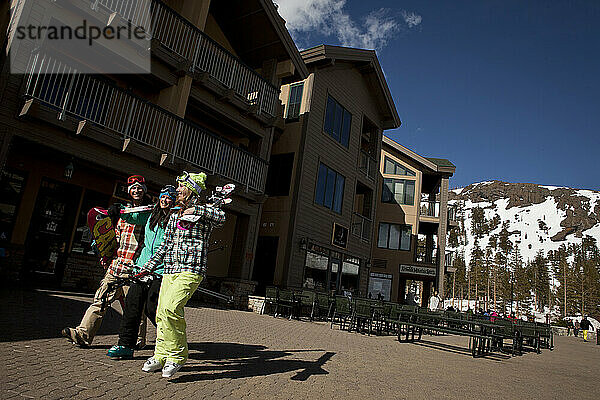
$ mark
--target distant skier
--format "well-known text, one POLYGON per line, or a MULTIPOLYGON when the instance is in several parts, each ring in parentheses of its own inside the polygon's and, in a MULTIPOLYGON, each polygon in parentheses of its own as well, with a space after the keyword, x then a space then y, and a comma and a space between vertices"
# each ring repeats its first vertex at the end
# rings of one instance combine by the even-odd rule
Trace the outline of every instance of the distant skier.
POLYGON ((583 316, 583 318, 581 322, 580 323, 580 327, 583 332, 583 338, 585 342, 587 342, 588 332, 589 329, 593 330, 594 328, 593 326, 587 318, 586 316, 583 316))

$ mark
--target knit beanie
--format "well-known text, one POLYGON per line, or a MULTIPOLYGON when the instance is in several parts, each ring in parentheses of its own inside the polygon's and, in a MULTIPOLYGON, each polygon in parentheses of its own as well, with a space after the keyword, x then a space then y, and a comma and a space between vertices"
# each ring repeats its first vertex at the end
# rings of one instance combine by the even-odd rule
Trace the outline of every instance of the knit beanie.
POLYGON ((206 189, 205 180, 206 182, 206 174, 202 172, 198 173, 189 173, 184 171, 182 175, 176 179, 177 181, 182 184, 188 188, 197 196, 200 194, 201 190, 206 189))

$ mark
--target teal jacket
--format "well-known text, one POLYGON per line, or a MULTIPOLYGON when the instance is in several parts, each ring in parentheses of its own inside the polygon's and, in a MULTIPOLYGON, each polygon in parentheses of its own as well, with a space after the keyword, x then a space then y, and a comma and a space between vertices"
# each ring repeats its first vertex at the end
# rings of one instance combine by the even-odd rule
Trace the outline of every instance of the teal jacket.
MULTIPOLYGON (((134 225, 145 226, 144 245, 139 256, 136 261, 136 265, 140 268, 149 260, 160 247, 165 232, 165 228, 161 228, 159 225, 155 226, 154 231, 150 228, 150 220, 151 210, 142 212, 122 214, 121 219, 134 225)), ((161 275, 163 274, 163 266, 162 262, 155 271, 154 269, 154 273, 161 275)))

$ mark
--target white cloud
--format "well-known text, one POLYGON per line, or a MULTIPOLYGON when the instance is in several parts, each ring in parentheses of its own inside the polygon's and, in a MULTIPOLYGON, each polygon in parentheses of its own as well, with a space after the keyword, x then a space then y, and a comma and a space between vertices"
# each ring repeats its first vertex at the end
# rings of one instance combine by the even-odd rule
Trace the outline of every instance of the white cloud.
POLYGON ((408 27, 411 28, 418 26, 422 21, 422 16, 418 15, 413 12, 408 12, 403 10, 402 13, 404 20, 408 27))
POLYGON ((400 30, 413 28, 421 23, 422 17, 412 12, 402 11, 402 19, 395 10, 385 9, 374 10, 366 15, 361 17, 359 22, 352 18, 345 8, 347 0, 277 0, 279 12, 286 21, 287 27, 299 47, 314 45, 319 43, 311 42, 311 36, 316 32, 322 35, 335 37, 341 45, 345 46, 372 49, 382 49, 400 30))

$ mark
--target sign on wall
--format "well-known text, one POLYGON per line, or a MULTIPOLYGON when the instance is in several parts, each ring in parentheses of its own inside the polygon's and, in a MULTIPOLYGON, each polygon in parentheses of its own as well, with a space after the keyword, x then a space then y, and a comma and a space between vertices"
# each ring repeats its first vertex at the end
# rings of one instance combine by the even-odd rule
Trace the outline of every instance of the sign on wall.
POLYGON ((348 233, 348 228, 334 222, 333 226, 332 243, 333 245, 344 249, 347 247, 348 233))
POLYGON ((435 277, 436 275, 436 270, 437 269, 428 267, 411 265, 402 265, 402 263, 399 267, 399 272, 401 273, 418 275, 429 276, 435 277))

